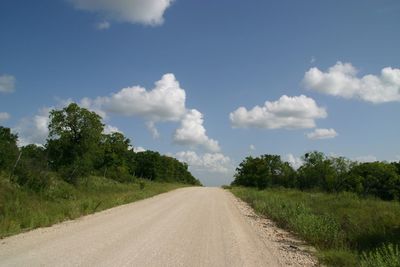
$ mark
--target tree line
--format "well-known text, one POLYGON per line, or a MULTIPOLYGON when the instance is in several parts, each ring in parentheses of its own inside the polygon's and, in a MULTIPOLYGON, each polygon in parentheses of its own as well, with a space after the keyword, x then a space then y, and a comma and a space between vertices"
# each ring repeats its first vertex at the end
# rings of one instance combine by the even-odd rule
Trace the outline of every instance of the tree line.
POLYGON ((328 192, 340 192, 344 191, 353 192, 363 196, 373 195, 384 200, 400 200, 400 162, 368 162, 362 163, 350 160, 344 157, 330 157, 321 152, 314 151, 306 154, 302 157, 303 163, 296 171, 288 162, 283 161, 279 155, 262 155, 258 157, 246 157, 239 165, 236 169, 232 185, 255 187, 262 189, 274 187, 296 188, 302 190, 320 190, 328 192))
POLYGON ((201 184, 188 170, 188 165, 168 156, 162 155, 155 151, 135 152, 129 140, 121 133, 117 132, 105 134, 101 117, 97 114, 79 106, 73 102, 61 110, 51 110, 49 117, 49 134, 46 143, 42 146, 31 144, 18 148, 18 135, 14 133, 8 128, 0 126, 0 172, 5 176, 9 176, 11 181, 39 192, 50 185, 50 173, 56 175, 70 184, 76 184, 92 175, 101 176, 121 182, 133 182, 138 178, 164 182, 176 182, 197 185, 201 184))

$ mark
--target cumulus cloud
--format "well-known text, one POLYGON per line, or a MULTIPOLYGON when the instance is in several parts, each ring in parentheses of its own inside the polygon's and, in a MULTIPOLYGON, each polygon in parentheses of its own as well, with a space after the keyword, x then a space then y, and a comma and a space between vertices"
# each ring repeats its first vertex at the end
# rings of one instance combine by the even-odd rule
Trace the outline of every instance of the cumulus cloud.
POLYGON ((134 147, 133 149, 135 153, 144 152, 148 150, 144 148, 139 146, 140 147, 134 147))
POLYGON ((49 113, 51 109, 49 108, 43 108, 32 118, 25 118, 21 119, 17 125, 13 130, 14 132, 18 133, 19 137, 19 145, 24 146, 24 145, 33 144, 41 145, 44 144, 48 135, 49 113))
POLYGON ((83 98, 80 102, 81 106, 93 111, 106 118, 111 114, 126 116, 138 116, 143 118, 147 121, 146 126, 154 138, 159 138, 159 133, 154 123, 164 121, 180 121, 186 113, 185 100, 186 102, 186 95, 185 90, 181 88, 173 73, 169 73, 162 76, 160 80, 156 82, 154 88, 147 90, 140 86, 136 86, 124 88, 117 92, 105 97, 98 97, 94 99, 88 98, 83 98))
POLYGON ((200 155, 193 151, 182 151, 177 153, 176 153, 175 157, 180 161, 188 164, 192 169, 196 171, 216 173, 228 173, 232 172, 233 168, 232 163, 230 158, 220 153, 207 153, 200 155))
POLYGON ((382 69, 380 75, 366 75, 362 77, 357 77, 358 70, 350 63, 343 63, 339 61, 325 72, 322 71, 315 67, 312 68, 306 72, 303 81, 304 86, 309 89, 330 95, 342 97, 347 99, 354 98, 373 103, 383 103, 387 102, 400 101, 400 69, 388 67, 382 69))
POLYGON ((146 126, 148 130, 152 135, 153 138, 156 139, 160 137, 160 134, 153 121, 148 121, 147 123, 146 121, 146 126))
POLYGON ((9 113, 5 112, 0 112, 0 122, 8 120, 10 117, 9 113))
POLYGON ((107 125, 104 126, 103 134, 121 133, 124 133, 117 128, 118 127, 112 126, 107 124, 107 125))
POLYGON ((233 127, 238 128, 247 128, 251 127, 258 128, 274 129, 283 128, 289 129, 302 128, 311 128, 315 127, 315 119, 328 117, 325 108, 319 107, 313 99, 303 95, 291 97, 289 96, 283 95, 276 101, 272 102, 268 101, 261 107, 257 105, 250 110, 248 110, 244 107, 240 107, 229 115, 233 127))
POLYGON ((15 88, 15 86, 16 80, 14 76, 6 74, 2 75, 0 75, 0 92, 5 93, 9 93, 14 92, 15 88))
POLYGON ((112 0, 114 1, 106 0, 69 0, 76 9, 94 12, 100 14, 106 18, 121 22, 136 23, 155 26, 160 25, 164 22, 163 16, 165 11, 171 4, 174 0, 112 0))
POLYGON ((178 144, 186 145, 194 147, 195 146, 200 146, 207 150, 211 152, 217 152, 221 150, 217 141, 208 137, 205 129, 203 125, 204 120, 203 119, 203 114, 196 110, 197 109, 192 109, 186 113, 183 119, 182 119, 180 127, 175 131, 174 138, 174 142, 178 144))
POLYGON ((169 73, 162 76, 160 80, 156 82, 154 88, 147 90, 140 86, 127 87, 117 92, 105 97, 98 97, 94 99, 88 98, 84 98, 80 101, 80 105, 99 114, 104 118, 106 118, 113 114, 125 116, 137 116, 145 119, 147 128, 154 138, 158 138, 160 135, 156 127, 157 122, 173 121, 181 123, 180 127, 175 131, 174 138, 174 142, 178 144, 192 146, 200 146, 211 152, 218 152, 220 149, 217 141, 209 138, 203 125, 203 115, 195 109, 189 110, 185 107, 186 95, 185 90, 181 88, 179 83, 173 74, 169 73))
POLYGON ((318 128, 320 129, 315 129, 314 131, 307 134, 307 137, 310 139, 330 139, 334 138, 338 135, 336 131, 335 130, 331 128, 330 129, 326 129, 318 128))
POLYGON ((110 22, 106 21, 101 21, 103 22, 100 22, 96 24, 96 28, 99 30, 106 30, 110 28, 111 26, 110 22))
MULTIPOLYGON (((89 98, 85 97, 86 98, 81 99, 78 104, 82 107, 87 109, 98 114, 99 115, 104 119, 107 119, 108 117, 106 113, 102 108, 100 100, 100 98, 93 100, 89 98)), ((69 100, 59 101, 61 106, 66 106, 73 102, 73 100, 71 99, 67 99, 69 100)))
POLYGON ((286 155, 285 160, 295 169, 297 169, 304 163, 302 159, 299 157, 294 156, 294 155, 290 153, 286 155))
POLYGON ((118 92, 106 97, 99 97, 93 100, 85 97, 81 102, 84 106, 95 111, 97 110, 101 113, 112 113, 127 116, 142 116, 153 122, 162 121, 179 121, 186 111, 185 104, 186 95, 184 89, 180 88, 180 85, 173 74, 169 73, 162 76, 161 80, 157 81, 154 88, 150 90, 147 90, 140 86, 136 86, 124 88, 118 92))

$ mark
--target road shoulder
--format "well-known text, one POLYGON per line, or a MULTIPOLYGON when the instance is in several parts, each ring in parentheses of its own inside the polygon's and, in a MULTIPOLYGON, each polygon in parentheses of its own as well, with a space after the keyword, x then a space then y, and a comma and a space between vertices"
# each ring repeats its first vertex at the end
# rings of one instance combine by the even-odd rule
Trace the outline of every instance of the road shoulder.
POLYGON ((260 238, 271 251, 270 251, 275 257, 279 259, 282 264, 286 266, 320 266, 317 259, 313 254, 316 250, 311 246, 307 245, 305 242, 300 240, 291 233, 280 228, 271 220, 258 214, 245 202, 235 196, 227 190, 225 190, 230 196, 238 209, 260 238))

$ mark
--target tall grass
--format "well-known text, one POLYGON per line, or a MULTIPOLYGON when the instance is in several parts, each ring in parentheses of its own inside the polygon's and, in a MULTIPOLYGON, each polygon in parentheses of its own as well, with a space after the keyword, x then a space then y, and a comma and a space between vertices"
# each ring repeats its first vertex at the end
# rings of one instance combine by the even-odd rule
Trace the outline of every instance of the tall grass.
POLYGON ((139 180, 135 183, 124 184, 111 180, 98 177, 88 177, 80 182, 76 187, 64 182, 56 177, 53 177, 49 187, 38 193, 23 187, 19 187, 0 174, 0 238, 18 233, 38 227, 48 226, 65 220, 72 219, 119 205, 146 198, 181 187, 186 186, 181 184, 161 183, 139 180))
POLYGON ((267 216, 272 219, 281 227, 291 230, 303 239, 318 248, 318 256, 321 261, 332 266, 358 266, 362 264, 366 266, 381 266, 399 266, 397 265, 379 265, 377 261, 390 255, 394 258, 399 256, 396 245, 400 244, 400 203, 384 201, 372 198, 363 198, 351 193, 330 194, 317 192, 304 192, 296 190, 282 189, 269 189, 261 191, 255 189, 235 187, 231 190, 234 194, 250 204, 256 211, 267 216), (367 265, 366 262, 371 262, 372 264, 367 265))
POLYGON ((364 252, 362 255, 361 260, 361 266, 366 267, 396 267, 400 266, 400 251, 399 246, 395 246, 392 244, 388 244, 378 248, 373 251, 368 253, 364 252))

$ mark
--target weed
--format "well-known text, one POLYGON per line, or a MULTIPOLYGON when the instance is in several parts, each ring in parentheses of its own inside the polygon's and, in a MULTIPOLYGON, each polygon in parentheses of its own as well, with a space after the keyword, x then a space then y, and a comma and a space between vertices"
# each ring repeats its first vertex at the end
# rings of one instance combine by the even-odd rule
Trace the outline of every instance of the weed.
POLYGON ((361 262, 361 266, 364 267, 399 267, 400 265, 400 251, 399 246, 391 244, 386 244, 388 245, 383 245, 380 247, 370 252, 364 252, 362 255, 361 262))
POLYGON ((16 185, 0 174, 0 238, 38 227, 48 226, 69 219, 73 219, 80 216, 110 208, 119 205, 131 202, 149 197, 181 187, 186 186, 182 184, 162 183, 139 180, 135 183, 120 183, 113 180, 92 176, 86 177, 85 182, 78 183, 75 187, 55 177, 51 178, 49 186, 44 190, 38 192, 16 185))
MULTIPOLYGON (((368 259, 378 261, 379 255, 391 259, 398 255, 398 246, 400 242, 400 203, 396 201, 389 202, 373 198, 363 198, 353 193, 346 193, 332 194, 317 192, 306 192, 288 189, 275 189, 259 190, 252 188, 233 187, 231 190, 234 194, 250 204, 257 212, 265 215, 274 220, 279 226, 293 231, 303 239, 316 247, 319 251, 318 255, 321 261, 332 266, 359 266, 362 258, 365 263, 368 259), (385 243, 394 243, 393 247, 379 248, 385 243)), ((395 266, 393 265, 381 265, 385 266, 395 266)))

